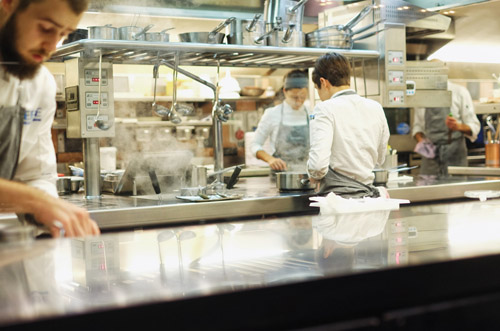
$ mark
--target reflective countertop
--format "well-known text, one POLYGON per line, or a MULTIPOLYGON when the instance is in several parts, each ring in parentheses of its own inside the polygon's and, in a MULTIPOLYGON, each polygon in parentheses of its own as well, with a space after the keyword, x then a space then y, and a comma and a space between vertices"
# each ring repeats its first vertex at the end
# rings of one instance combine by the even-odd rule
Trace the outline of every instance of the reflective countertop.
MULTIPOLYGON (((174 192, 158 195, 153 194, 141 196, 120 196, 104 193, 101 199, 89 200, 84 199, 83 193, 63 196, 61 198, 88 209, 92 217, 103 231, 109 231, 146 227, 173 225, 230 219, 301 213, 317 213, 314 209, 309 206, 309 196, 315 195, 313 191, 295 191, 281 192, 277 189, 276 184, 268 175, 264 177, 246 177, 239 180, 233 189, 227 191, 228 194, 241 195, 241 199, 234 200, 199 202, 189 202, 177 199, 178 192, 174 192)), ((408 199, 412 203, 419 203, 433 201, 445 201, 464 197, 465 191, 478 190, 500 190, 500 179, 496 177, 474 176, 453 176, 443 179, 427 176, 412 177, 408 176, 400 176, 398 180, 387 182, 387 188, 391 197, 397 199, 408 199)), ((0 214, 0 223, 17 223, 16 216, 12 214, 0 214)))
MULTIPOLYGON (((255 291, 322 282, 322 286, 333 286, 340 283, 344 291, 367 293, 371 290, 360 285, 368 280, 356 280, 360 275, 373 276, 386 273, 388 278, 374 278, 375 284, 389 293, 399 278, 391 278, 391 273, 407 269, 408 274, 404 280, 417 289, 420 281, 439 283, 444 273, 437 273, 427 280, 409 277, 421 267, 500 254, 500 198, 481 202, 477 200, 402 206, 399 210, 333 215, 317 215, 224 222, 212 224, 162 228, 111 233, 83 239, 41 239, 25 244, 0 244, 0 325, 41 322, 55 318, 69 317, 166 303, 182 305, 231 293, 251 294, 255 291), (348 286, 341 282, 346 280, 353 280, 348 286)), ((346 294, 339 288, 332 295, 341 302, 346 294)), ((454 286, 450 283, 450 290, 459 291, 470 285, 454 286)), ((195 308, 210 311, 210 305, 195 308)), ((462 272, 456 266, 451 273, 462 272)), ((180 321, 185 317, 169 316, 180 321)), ((167 309, 162 312, 167 315, 173 311, 167 309)))

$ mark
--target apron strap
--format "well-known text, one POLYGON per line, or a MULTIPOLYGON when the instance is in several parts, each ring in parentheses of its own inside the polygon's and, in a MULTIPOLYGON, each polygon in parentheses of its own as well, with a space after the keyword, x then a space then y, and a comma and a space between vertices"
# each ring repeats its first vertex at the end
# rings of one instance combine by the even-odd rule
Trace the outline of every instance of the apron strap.
POLYGON ((332 192, 344 198, 358 198, 371 197, 375 198, 380 196, 379 190, 375 186, 362 183, 354 179, 344 175, 336 171, 330 167, 325 177, 321 181, 320 190, 318 193, 321 195, 325 195, 328 193, 332 192))

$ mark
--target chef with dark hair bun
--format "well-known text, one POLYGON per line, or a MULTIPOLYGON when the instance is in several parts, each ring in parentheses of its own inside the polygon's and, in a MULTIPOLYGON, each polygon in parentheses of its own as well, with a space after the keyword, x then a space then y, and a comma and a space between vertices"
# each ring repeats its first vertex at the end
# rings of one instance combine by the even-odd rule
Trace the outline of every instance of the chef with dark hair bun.
POLYGON ((309 78, 306 70, 291 70, 284 78, 284 84, 283 91, 285 99, 282 103, 274 107, 266 109, 264 114, 259 122, 251 148, 253 153, 257 158, 267 162, 273 171, 298 170, 305 170, 305 165, 308 157, 309 149, 309 111, 304 104, 308 96, 308 90, 309 78), (266 152, 263 147, 267 139, 270 139, 271 153, 266 152))

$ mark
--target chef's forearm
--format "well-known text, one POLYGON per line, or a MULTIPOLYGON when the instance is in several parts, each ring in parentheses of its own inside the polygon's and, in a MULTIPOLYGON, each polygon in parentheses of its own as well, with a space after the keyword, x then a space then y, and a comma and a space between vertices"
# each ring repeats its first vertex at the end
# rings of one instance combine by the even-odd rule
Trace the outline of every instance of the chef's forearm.
POLYGON ((268 163, 273 159, 273 156, 272 156, 263 150, 258 150, 256 154, 257 159, 259 159, 264 161, 268 163))
POLYGON ((472 132, 471 128, 467 124, 461 123, 459 124, 458 125, 458 131, 459 131, 465 134, 465 135, 472 136, 472 132))
POLYGON ((41 197, 46 195, 46 193, 42 191, 24 184, 3 179, 0 179, 0 212, 31 213, 39 202, 41 197))

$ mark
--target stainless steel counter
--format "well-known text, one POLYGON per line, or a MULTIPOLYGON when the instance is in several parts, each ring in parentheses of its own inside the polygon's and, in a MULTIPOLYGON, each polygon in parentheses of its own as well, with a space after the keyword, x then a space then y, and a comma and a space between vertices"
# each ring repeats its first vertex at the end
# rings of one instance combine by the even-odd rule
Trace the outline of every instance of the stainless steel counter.
MULTIPOLYGON (((214 202, 186 202, 175 198, 175 193, 162 195, 160 201, 157 196, 129 197, 105 194, 101 200, 84 200, 82 195, 63 196, 62 198, 88 209, 102 230, 110 230, 164 225, 171 224, 202 222, 212 220, 234 219, 270 215, 301 213, 316 213, 315 209, 309 206, 309 196, 314 195, 312 191, 301 191, 280 193, 269 177, 248 177, 241 178, 231 193, 243 195, 243 199, 214 202)), ((447 179, 438 179, 430 177, 417 177, 410 181, 391 181, 386 185, 391 197, 397 199, 408 199, 413 203, 431 201, 442 201, 451 199, 464 198, 464 191, 477 190, 500 190, 500 179, 490 177, 454 176, 447 179)), ((15 215, 9 214, 2 217, 0 222, 15 222, 15 215)))
MULTIPOLYGON (((445 321, 465 327, 471 325, 467 308, 477 302, 471 299, 477 295, 496 312, 499 304, 484 294, 492 295, 500 289, 500 278, 495 276, 500 270, 500 198, 483 202, 471 200, 445 204, 425 204, 405 206, 399 210, 337 215, 303 216, 250 221, 236 221, 213 224, 122 232, 83 239, 40 240, 28 245, 0 244, 0 327, 11 325, 42 328, 52 325, 60 329, 86 329, 111 323, 114 329, 125 327, 153 328, 161 323, 184 329, 245 329, 250 330, 303 328, 327 324, 332 328, 337 323, 362 326, 366 324, 382 328, 393 324, 411 326, 412 317, 432 311, 433 317, 441 311, 448 312, 458 305, 460 312, 445 321)), ((488 315, 483 309, 481 322, 499 314, 488 315)), ((412 329, 428 329, 425 324, 412 329)))

